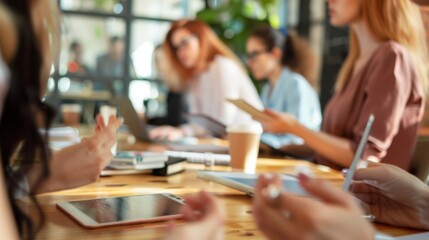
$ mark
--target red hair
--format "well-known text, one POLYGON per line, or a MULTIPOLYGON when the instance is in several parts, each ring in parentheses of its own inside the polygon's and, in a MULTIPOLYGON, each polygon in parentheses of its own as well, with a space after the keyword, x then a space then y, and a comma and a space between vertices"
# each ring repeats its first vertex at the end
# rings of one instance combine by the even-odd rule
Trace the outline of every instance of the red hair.
POLYGON ((181 80, 189 80, 207 69, 208 65, 214 60, 215 56, 220 55, 231 59, 237 63, 244 71, 244 67, 238 58, 216 35, 208 25, 198 20, 179 20, 172 23, 171 27, 166 36, 164 44, 164 49, 167 57, 170 61, 172 67, 178 74, 181 80), (185 29, 190 32, 198 38, 200 47, 200 52, 196 66, 189 68, 185 68, 178 59, 172 43, 172 36, 178 29, 185 29))

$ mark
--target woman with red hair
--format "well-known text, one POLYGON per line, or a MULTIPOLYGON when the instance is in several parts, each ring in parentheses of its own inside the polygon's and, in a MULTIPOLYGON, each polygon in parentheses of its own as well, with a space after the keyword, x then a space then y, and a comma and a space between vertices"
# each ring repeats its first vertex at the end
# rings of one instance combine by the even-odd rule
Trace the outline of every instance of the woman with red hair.
MULTIPOLYGON (((262 109, 262 104, 259 97, 246 72, 244 67, 238 58, 215 34, 205 23, 197 20, 180 20, 172 24, 171 28, 167 34, 164 44, 164 48, 169 62, 172 66, 172 70, 178 74, 181 81, 182 86, 188 94, 189 113, 194 114, 201 114, 214 119, 226 125, 237 123, 243 123, 253 121, 248 114, 242 112, 234 106, 225 101, 229 98, 240 98, 245 100, 251 104, 262 109)), ((188 124, 176 128, 169 126, 164 126, 156 128, 151 131, 151 137, 173 140, 189 136, 202 136, 211 134, 208 130, 188 124)))

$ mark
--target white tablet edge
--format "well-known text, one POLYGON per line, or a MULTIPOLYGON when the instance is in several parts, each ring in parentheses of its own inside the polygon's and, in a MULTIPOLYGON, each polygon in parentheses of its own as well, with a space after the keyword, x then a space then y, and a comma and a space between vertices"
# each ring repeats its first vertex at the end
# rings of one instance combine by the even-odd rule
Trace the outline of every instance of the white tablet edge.
MULTIPOLYGON (((240 177, 244 179, 253 179, 256 181, 260 174, 248 174, 237 172, 238 173, 230 172, 222 172, 204 171, 200 171, 197 173, 197 177, 206 180, 215 182, 223 185, 237 190, 243 192, 252 197, 254 196, 254 188, 250 186, 233 181, 226 178, 224 176, 230 177, 234 175, 237 177, 240 177)), ((298 182, 298 179, 294 176, 281 174, 281 180, 289 180, 298 182)), ((295 193, 298 196, 308 196, 306 195, 302 195, 295 193)))
POLYGON ((164 216, 143 220, 120 221, 114 222, 104 223, 100 223, 95 221, 79 209, 72 205, 71 203, 81 201, 85 201, 101 199, 107 199, 122 198, 143 196, 152 195, 162 195, 166 197, 183 205, 185 200, 173 194, 167 193, 159 193, 155 194, 138 195, 128 196, 112 197, 102 198, 86 199, 74 201, 66 202, 61 202, 57 203, 57 206, 76 221, 82 225, 87 228, 97 228, 109 226, 113 226, 122 225, 144 223, 153 222, 176 219, 182 216, 179 214, 164 216))

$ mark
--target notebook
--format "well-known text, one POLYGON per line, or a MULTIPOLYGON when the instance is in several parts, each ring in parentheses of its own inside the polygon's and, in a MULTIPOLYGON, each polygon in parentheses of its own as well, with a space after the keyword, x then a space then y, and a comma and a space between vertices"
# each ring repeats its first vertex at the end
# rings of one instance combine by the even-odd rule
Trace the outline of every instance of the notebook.
POLYGON ((126 151, 125 151, 117 153, 113 158, 111 162, 108 167, 111 169, 120 170, 135 170, 156 169, 165 167, 165 162, 168 161, 169 156, 163 153, 151 152, 126 151))
MULTIPOLYGON (((199 171, 197 175, 199 178, 218 183, 232 188, 240 191, 244 192, 250 196, 254 196, 254 187, 259 176, 259 174, 247 174, 239 172, 227 172, 205 171, 199 171)), ((349 168, 349 170, 343 183, 342 188, 344 191, 348 191, 350 187, 354 173, 357 167, 357 165, 362 155, 365 146, 368 139, 371 128, 374 121, 374 117, 375 116, 371 115, 368 120, 364 132, 353 160, 349 168)), ((282 184, 284 189, 288 192, 303 196, 310 196, 300 185, 297 178, 291 175, 281 175, 282 184)))
POLYGON ((165 154, 171 157, 181 158, 185 158, 189 163, 194 163, 210 165, 216 165, 229 166, 231 158, 229 154, 224 154, 202 153, 186 152, 176 151, 166 151, 165 154))

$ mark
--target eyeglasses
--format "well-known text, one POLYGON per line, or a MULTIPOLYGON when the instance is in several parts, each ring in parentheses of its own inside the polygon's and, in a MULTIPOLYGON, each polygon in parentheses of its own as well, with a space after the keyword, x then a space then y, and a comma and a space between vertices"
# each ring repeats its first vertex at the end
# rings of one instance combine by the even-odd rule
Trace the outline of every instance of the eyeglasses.
POLYGON ((190 42, 195 39, 196 39, 196 36, 194 35, 190 35, 186 37, 179 42, 180 43, 176 45, 172 44, 173 45, 172 48, 173 48, 175 52, 177 52, 181 49, 185 47, 189 46, 190 42))
POLYGON ((247 61, 251 61, 255 59, 257 57, 262 54, 263 54, 268 52, 265 50, 258 50, 254 51, 246 53, 246 57, 247 61))

